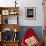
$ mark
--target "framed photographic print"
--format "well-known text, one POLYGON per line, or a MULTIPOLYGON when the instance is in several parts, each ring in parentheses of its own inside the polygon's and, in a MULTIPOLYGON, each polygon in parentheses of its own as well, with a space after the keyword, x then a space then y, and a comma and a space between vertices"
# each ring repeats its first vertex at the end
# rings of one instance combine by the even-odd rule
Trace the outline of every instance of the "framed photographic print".
POLYGON ((31 19, 32 20, 36 19, 36 8, 34 7, 26 7, 25 10, 25 18, 27 19, 31 19))
POLYGON ((9 10, 2 10, 2 15, 9 15, 9 10))

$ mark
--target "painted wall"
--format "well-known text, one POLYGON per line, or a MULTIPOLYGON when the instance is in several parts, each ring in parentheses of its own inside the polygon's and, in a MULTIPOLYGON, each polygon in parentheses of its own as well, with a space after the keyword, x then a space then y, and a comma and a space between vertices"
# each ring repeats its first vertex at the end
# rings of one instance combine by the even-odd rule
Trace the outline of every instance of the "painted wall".
POLYGON ((23 26, 42 26, 43 24, 43 11, 42 0, 37 0, 39 1, 35 0, 23 0, 25 1, 21 0, 20 3, 21 1, 20 6, 21 4, 20 9, 20 13, 19 24, 23 26), (36 9, 36 20, 26 20, 25 17, 25 7, 35 7, 36 9), (20 19, 21 17, 21 21, 20 19))
MULTIPOLYGON (((20 14, 19 18, 19 22, 20 26, 43 26, 44 22, 43 24, 43 11, 42 0, 37 0, 39 1, 35 0, 20 0, 22 1, 18 0, 17 1, 18 5, 16 6, 19 6, 19 16, 20 14), (26 20, 25 17, 25 7, 35 7, 36 9, 36 20, 26 20)), ((4 7, 4 6, 6 7, 9 6, 7 7, 11 6, 15 6, 15 5, 14 1, 16 0, 0 0, 0 6, 4 7)), ((11 16, 10 18, 12 18, 11 16)), ((9 20, 10 20, 10 19, 9 18, 9 20)), ((13 20, 13 22, 14 22, 14 21, 13 20)))

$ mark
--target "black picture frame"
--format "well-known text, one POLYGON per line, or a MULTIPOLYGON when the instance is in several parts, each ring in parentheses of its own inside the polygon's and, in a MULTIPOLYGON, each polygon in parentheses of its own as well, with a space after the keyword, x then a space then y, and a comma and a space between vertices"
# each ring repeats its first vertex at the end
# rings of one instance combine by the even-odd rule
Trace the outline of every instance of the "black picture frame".
POLYGON ((34 7, 26 7, 25 10, 25 17, 26 19, 35 20, 36 18, 36 8, 34 7))

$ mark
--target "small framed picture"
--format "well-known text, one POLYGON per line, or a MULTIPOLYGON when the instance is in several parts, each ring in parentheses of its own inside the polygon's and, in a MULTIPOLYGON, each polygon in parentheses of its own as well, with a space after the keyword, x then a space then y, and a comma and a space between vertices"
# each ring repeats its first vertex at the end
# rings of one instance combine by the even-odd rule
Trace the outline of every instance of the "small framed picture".
POLYGON ((36 8, 34 7, 26 7, 25 10, 25 18, 28 19, 35 20, 36 18, 36 8))
POLYGON ((9 15, 9 10, 2 10, 2 15, 9 15))

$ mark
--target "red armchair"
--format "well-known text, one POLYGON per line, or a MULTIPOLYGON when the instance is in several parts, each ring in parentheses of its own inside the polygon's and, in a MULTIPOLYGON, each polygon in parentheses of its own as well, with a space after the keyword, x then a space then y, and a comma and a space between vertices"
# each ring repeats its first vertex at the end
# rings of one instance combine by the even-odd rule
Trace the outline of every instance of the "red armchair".
MULTIPOLYGON (((37 40, 37 36, 36 33, 33 30, 32 28, 27 29, 27 31, 25 33, 24 37, 22 38, 21 46, 27 46, 28 43, 32 44, 30 42, 27 42, 27 41, 31 41, 31 40, 36 38, 36 40, 34 40, 36 43, 34 46, 41 46, 41 44, 39 43, 39 41, 37 40), (33 37, 35 37, 33 38, 33 37), (27 40, 27 39, 29 39, 27 40), (30 40, 29 40, 30 39, 30 40), (26 42, 25 41, 26 41, 26 42)), ((33 46, 33 45, 28 45, 28 46, 33 46)), ((33 42, 33 41, 32 41, 33 42)))

